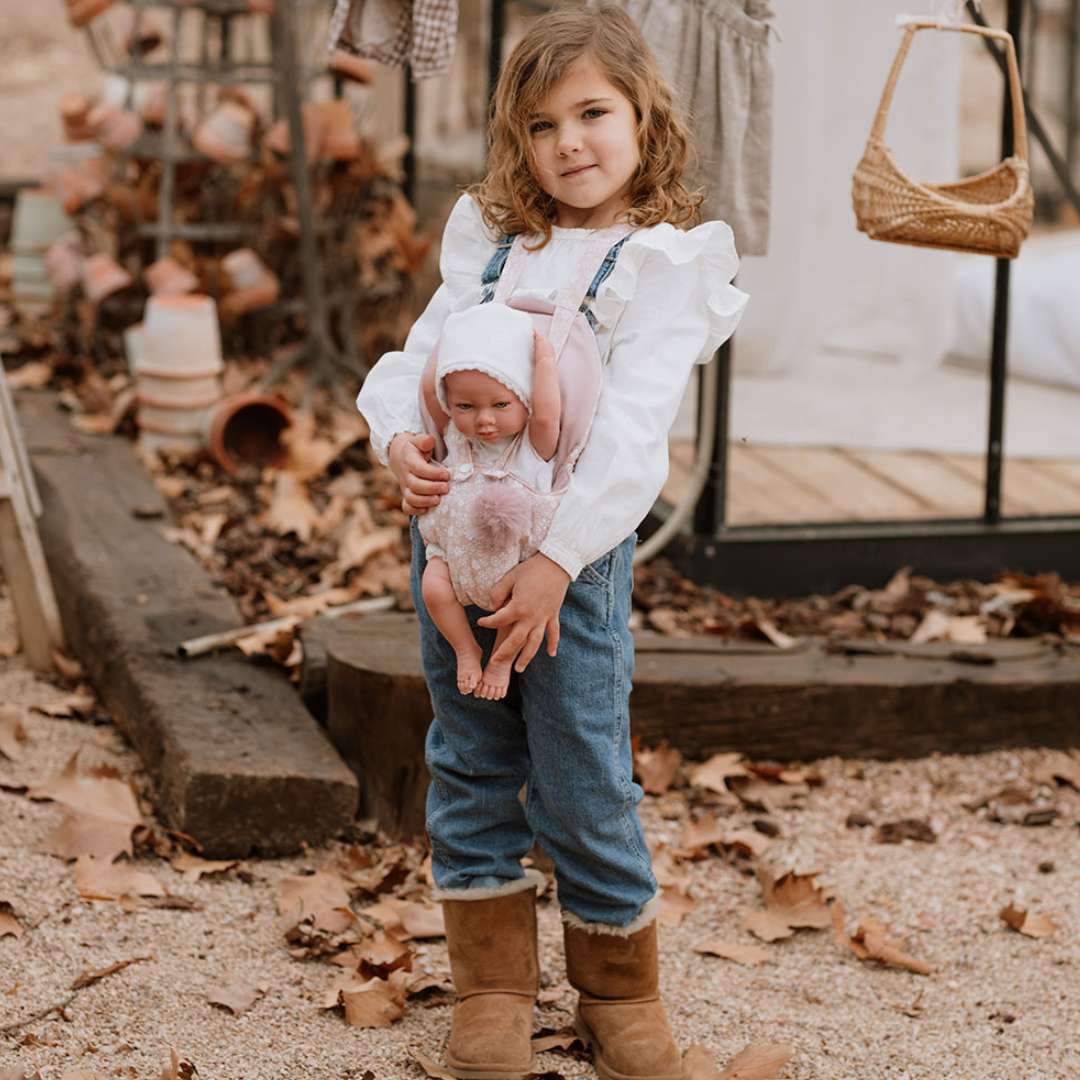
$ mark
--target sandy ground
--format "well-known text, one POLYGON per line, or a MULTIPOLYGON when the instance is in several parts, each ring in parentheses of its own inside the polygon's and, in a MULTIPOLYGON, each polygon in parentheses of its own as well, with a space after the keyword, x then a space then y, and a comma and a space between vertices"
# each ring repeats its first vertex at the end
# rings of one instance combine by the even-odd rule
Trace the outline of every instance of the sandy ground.
MULTIPOLYGON (((1080 993, 1080 897, 1075 887, 1080 792, 1057 788, 1058 819, 1041 828, 998 824, 963 806, 1028 776, 1047 756, 1038 750, 896 762, 817 762, 825 781, 795 807, 770 814, 781 833, 772 848, 803 869, 817 868, 843 899, 850 916, 874 914, 913 955, 936 968, 929 978, 861 962, 840 948, 829 931, 801 931, 788 940, 764 946, 770 959, 757 968, 698 954, 692 948, 707 937, 760 946, 741 926, 742 915, 762 903, 756 879, 715 855, 689 865, 694 908, 680 924, 661 928, 663 989, 678 1039, 711 1047, 721 1066, 750 1041, 790 1043, 795 1055, 780 1075, 791 1080, 961 1077, 970 1080, 1065 1078, 1080 1075, 1080 1040, 1074 1007, 1080 993), (844 827, 851 812, 865 813, 877 823, 903 817, 927 818, 940 835, 937 843, 874 844, 870 830, 844 827), (1005 927, 996 912, 1010 900, 1052 917, 1060 929, 1048 939, 1034 940, 1005 927)), ((18 657, 0 661, 0 701, 22 707, 31 740, 16 763, 0 756, 0 900, 11 903, 25 933, 0 938, 0 1030, 67 998, 78 973, 137 956, 151 956, 72 994, 65 1019, 55 1013, 0 1034, 0 1067, 59 1080, 68 1069, 96 1070, 101 1076, 159 1078, 171 1046, 212 1080, 289 1080, 293 1078, 407 1080, 424 1077, 411 1052, 439 1055, 449 1022, 449 1005, 411 1000, 402 1020, 385 1030, 357 1030, 315 1003, 337 970, 323 962, 294 960, 287 954, 275 909, 276 885, 284 876, 320 866, 331 846, 295 858, 244 862, 239 869, 191 884, 159 858, 137 860, 171 892, 198 902, 200 911, 141 908, 127 913, 116 902, 80 902, 71 864, 33 850, 60 818, 59 807, 4 788, 53 777, 77 748, 83 765, 108 762, 129 776, 139 773, 139 761, 106 716, 54 720, 30 709, 60 700, 68 689, 33 676, 18 657), (212 988, 233 975, 268 986, 251 1010, 237 1017, 206 1000, 212 988)), ((647 796, 642 807, 651 843, 674 842, 685 822, 685 798, 647 796)), ((544 985, 563 985, 557 907, 547 899, 540 906, 544 985)), ((551 1052, 541 1066, 569 1080, 595 1076, 588 1062, 551 1052)), ((537 1027, 561 1029, 570 1021, 570 994, 537 1012, 537 1027)), ((420 948, 422 960, 435 974, 447 974, 445 947, 440 939, 420 948)), ((11 638, 10 606, 0 603, 0 641, 11 638)), ((745 828, 757 814, 737 809, 728 823, 745 828)))

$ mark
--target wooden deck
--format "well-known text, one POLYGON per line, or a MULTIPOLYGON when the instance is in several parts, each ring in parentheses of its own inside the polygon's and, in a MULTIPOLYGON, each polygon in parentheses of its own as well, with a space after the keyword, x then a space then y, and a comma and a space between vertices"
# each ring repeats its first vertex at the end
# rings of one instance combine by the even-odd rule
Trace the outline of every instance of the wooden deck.
MULTIPOLYGON (((788 524, 802 522, 895 520, 978 517, 983 513, 985 461, 983 457, 918 451, 890 452, 838 447, 756 445, 737 442, 730 447, 727 522, 732 525, 788 524)), ((1007 516, 1067 514, 1080 516, 1080 459, 1007 459, 1003 467, 1003 513, 1007 516)), ((671 442, 671 471, 663 496, 672 503, 687 486, 693 462, 693 443, 671 442)))

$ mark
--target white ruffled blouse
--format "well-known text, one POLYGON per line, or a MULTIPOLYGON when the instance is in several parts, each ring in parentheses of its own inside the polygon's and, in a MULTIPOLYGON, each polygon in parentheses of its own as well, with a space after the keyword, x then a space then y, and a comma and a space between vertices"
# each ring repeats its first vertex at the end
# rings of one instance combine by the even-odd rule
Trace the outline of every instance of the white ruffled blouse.
MULTIPOLYGON (((749 296, 730 284, 739 266, 731 229, 722 221, 710 221, 685 232, 665 223, 635 231, 622 247, 614 267, 592 303, 604 373, 601 397, 590 435, 540 551, 576 578, 582 567, 600 557, 631 534, 656 501, 668 473, 668 436, 695 364, 707 362, 738 325, 749 296)), ((419 379, 447 316, 481 300, 481 276, 497 245, 472 198, 463 194, 452 211, 443 236, 440 263, 443 282, 409 333, 403 350, 385 354, 366 377, 356 403, 370 426, 372 448, 384 464, 389 442, 396 433, 424 431, 418 401, 419 379)), ((571 274, 592 230, 554 227, 551 242, 529 256, 514 296, 554 297, 560 284, 571 274)))

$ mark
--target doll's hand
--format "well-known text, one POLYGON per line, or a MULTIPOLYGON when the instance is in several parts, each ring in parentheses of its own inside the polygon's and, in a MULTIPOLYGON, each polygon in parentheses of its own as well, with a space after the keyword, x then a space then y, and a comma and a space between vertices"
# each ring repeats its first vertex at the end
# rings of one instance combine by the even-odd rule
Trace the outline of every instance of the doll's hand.
POLYGON ((510 627, 509 634, 490 659, 496 663, 509 663, 516 657, 514 668, 518 673, 523 672, 536 654, 547 632, 547 655, 556 656, 559 637, 559 615, 570 581, 569 575, 557 563, 538 553, 511 569, 494 587, 491 593, 496 612, 478 619, 478 625, 490 628, 510 627))
POLYGON ((534 329, 533 334, 533 341, 534 345, 533 356, 534 364, 542 366, 545 364, 550 364, 554 365, 556 360, 552 344, 549 339, 534 329))
POLYGON ((409 515, 421 515, 440 503, 441 495, 448 491, 450 474, 447 469, 430 461, 430 455, 434 449, 435 441, 433 436, 403 432, 395 435, 391 441, 388 452, 389 465, 396 478, 402 493, 402 509, 409 515))

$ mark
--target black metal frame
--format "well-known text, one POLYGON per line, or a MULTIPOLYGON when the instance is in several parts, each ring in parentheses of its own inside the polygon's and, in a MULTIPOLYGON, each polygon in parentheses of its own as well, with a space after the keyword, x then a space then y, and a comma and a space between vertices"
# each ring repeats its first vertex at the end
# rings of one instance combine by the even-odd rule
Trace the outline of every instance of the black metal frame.
MULTIPOLYGON (((1001 507, 1004 417, 1007 383, 1007 343, 1010 260, 1000 259, 996 266, 984 507, 982 518, 747 526, 732 526, 725 522, 732 364, 730 340, 718 351, 715 361, 720 367, 716 414, 716 439, 707 483, 695 508, 691 532, 675 537, 666 553, 692 578, 734 594, 776 595, 834 590, 853 580, 872 586, 886 581, 899 565, 911 565, 920 572, 939 578, 988 577, 1008 568, 1031 572, 1054 570, 1069 578, 1080 578, 1080 514, 1002 518, 1001 507)), ((1058 155, 1028 101, 1026 110, 1031 138, 1040 145, 1062 185, 1065 199, 1080 212, 1080 197, 1070 177, 1080 143, 1076 110, 1077 58, 1080 47, 1080 0, 1070 0, 1071 52, 1067 75, 1069 99, 1065 156, 1058 155)), ((506 0, 490 0, 489 86, 493 90, 500 69, 506 0)), ((1019 61, 1025 0, 1008 0, 1007 28, 1013 36, 1019 61)), ((1012 154, 1013 140, 1010 95, 1005 89, 1001 129, 1003 157, 1012 154)), ((645 536, 655 530, 671 508, 660 502, 639 531, 645 536)), ((407 95, 406 131, 415 131, 415 95, 407 95)), ((973 21, 986 25, 976 2, 966 3, 973 21)), ((986 45, 1004 72, 1005 60, 997 46, 988 40, 986 45)), ((408 188, 414 183, 410 161, 408 188)))
MULTIPOLYGON (((677 537, 667 554, 693 578, 735 594, 771 595, 831 591, 855 580, 870 585, 884 583, 899 565, 910 565, 936 578, 988 577, 1008 568, 1033 572, 1054 570, 1068 577, 1080 577, 1080 514, 1002 518, 1001 507, 1004 417, 1007 383, 1007 337, 1011 261, 999 258, 996 264, 984 505, 983 518, 730 527, 725 520, 731 381, 731 341, 720 349, 715 360, 720 366, 716 418, 717 437, 708 480, 695 511, 692 534, 677 537)), ((1077 136, 1072 135, 1063 162, 1028 102, 1026 109, 1031 135, 1047 155, 1069 201, 1080 213, 1080 198, 1070 178, 1077 136)), ((1024 0, 1008 0, 1007 24, 1020 61, 1024 0)), ((1002 157, 1013 153, 1011 98, 1006 85, 1002 118, 1002 157)), ((1075 132, 1076 50, 1070 56, 1068 131, 1075 132)), ((986 44, 1003 72, 1006 59, 989 39, 986 44)), ((976 3, 968 0, 967 8, 974 21, 986 25, 976 3)), ((655 528, 665 508, 659 507, 643 532, 655 528)), ((1070 23, 1075 37, 1079 18, 1070 23)))

